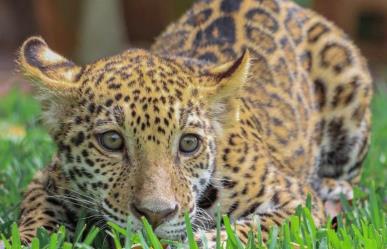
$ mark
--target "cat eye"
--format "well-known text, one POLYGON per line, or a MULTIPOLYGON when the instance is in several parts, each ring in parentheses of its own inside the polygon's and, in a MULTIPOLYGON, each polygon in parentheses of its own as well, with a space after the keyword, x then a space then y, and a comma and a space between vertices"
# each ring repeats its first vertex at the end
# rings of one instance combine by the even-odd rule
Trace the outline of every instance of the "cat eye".
POLYGON ((187 154, 195 152, 199 147, 200 145, 200 139, 198 135, 192 134, 185 134, 180 138, 179 147, 180 152, 187 154))
POLYGON ((117 132, 115 131, 108 131, 97 135, 100 145, 106 149, 112 151, 119 151, 123 149, 124 143, 122 136, 117 132))

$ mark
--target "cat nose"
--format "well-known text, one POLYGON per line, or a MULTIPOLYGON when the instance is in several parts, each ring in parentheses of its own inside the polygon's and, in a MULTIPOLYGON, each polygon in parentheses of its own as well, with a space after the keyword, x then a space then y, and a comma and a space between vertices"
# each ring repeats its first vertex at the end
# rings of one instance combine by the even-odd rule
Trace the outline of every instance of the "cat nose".
POLYGON ((134 215, 138 218, 145 217, 152 226, 155 230, 158 226, 174 217, 177 213, 179 208, 178 204, 175 202, 169 202, 161 200, 157 200, 145 201, 137 201, 132 204, 132 211, 134 215))

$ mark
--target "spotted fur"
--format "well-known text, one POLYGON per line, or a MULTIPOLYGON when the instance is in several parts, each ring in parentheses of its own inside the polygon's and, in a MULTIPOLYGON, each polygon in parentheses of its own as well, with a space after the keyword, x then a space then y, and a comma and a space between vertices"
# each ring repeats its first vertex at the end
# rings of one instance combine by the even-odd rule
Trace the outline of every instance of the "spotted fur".
POLYGON ((36 79, 43 108, 43 119, 58 147, 57 157, 51 165, 38 174, 27 190, 22 206, 20 222, 21 237, 28 243, 35 234, 37 227, 44 226, 52 231, 59 224, 66 224, 71 231, 81 206, 99 221, 113 221, 124 226, 129 215, 135 229, 141 228, 140 216, 135 206, 140 204, 153 214, 147 216, 157 218, 166 210, 177 210, 154 226, 156 234, 161 238, 178 239, 185 237, 184 212, 188 212, 193 221, 199 241, 202 229, 212 247, 214 243, 213 219, 217 205, 235 221, 237 232, 242 241, 246 243, 248 231, 256 228, 255 219, 259 220, 265 239, 272 225, 279 225, 311 194, 313 203, 312 215, 318 225, 324 223, 323 200, 336 200, 342 192, 350 198, 352 194, 352 185, 357 182, 369 142, 371 82, 366 63, 356 47, 341 30, 317 14, 286 0, 201 0, 161 34, 149 51, 133 49, 85 66, 78 66, 53 52, 41 38, 34 37, 27 40, 21 48, 19 62, 26 74, 36 79), (98 142, 96 134, 112 129, 122 134, 125 144, 124 149, 118 153, 106 151, 98 142), (178 148, 179 138, 185 133, 196 133, 200 138, 200 149, 189 155, 182 155, 178 148))

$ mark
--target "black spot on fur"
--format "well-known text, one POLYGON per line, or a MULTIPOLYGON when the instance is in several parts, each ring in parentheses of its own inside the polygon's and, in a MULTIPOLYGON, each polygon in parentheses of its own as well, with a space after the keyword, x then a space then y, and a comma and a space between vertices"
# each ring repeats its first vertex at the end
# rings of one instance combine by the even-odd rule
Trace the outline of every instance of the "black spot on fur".
POLYGON ((201 46, 217 44, 218 45, 231 44, 235 42, 235 26, 234 21, 232 17, 220 17, 207 27, 204 31, 198 32, 194 42, 194 46, 201 46))
POLYGON ((220 7, 221 11, 228 13, 236 11, 240 8, 241 2, 241 0, 223 0, 220 7))
POLYGON ((122 94, 121 93, 117 93, 115 96, 115 100, 118 101, 122 98, 122 94))
POLYGON ((106 106, 109 107, 112 105, 113 101, 112 99, 108 99, 105 103, 106 106))
POLYGON ((81 130, 76 136, 71 139, 71 141, 74 145, 78 146, 83 143, 83 142, 85 138, 85 136, 83 132, 81 130))
POLYGON ((87 158, 85 160, 86 164, 90 166, 91 167, 95 166, 94 165, 94 162, 91 160, 87 158))
POLYGON ((231 216, 230 215, 239 207, 239 202, 237 201, 233 203, 229 209, 227 213, 227 215, 231 216))
POLYGON ((260 202, 256 202, 254 203, 248 207, 246 211, 241 215, 241 217, 245 217, 255 212, 256 210, 261 204, 260 202))
POLYGON ((317 102, 316 106, 318 110, 320 110, 325 106, 326 100, 326 90, 325 83, 320 79, 316 79, 314 82, 314 91, 316 98, 317 102))
POLYGON ((95 104, 94 103, 90 103, 88 106, 88 110, 90 113, 94 113, 95 109, 95 104))

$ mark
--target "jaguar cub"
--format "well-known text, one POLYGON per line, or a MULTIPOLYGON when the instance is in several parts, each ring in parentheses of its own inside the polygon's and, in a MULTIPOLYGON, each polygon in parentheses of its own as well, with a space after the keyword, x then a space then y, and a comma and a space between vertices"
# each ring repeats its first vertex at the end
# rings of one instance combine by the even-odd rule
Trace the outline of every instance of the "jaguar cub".
POLYGON ((53 231, 61 223, 72 232, 81 208, 100 222, 111 221, 124 226, 129 216, 135 230, 141 229, 141 217, 146 217, 153 227, 157 236, 170 239, 183 239, 185 235, 184 212, 189 213, 196 231, 204 230, 211 247, 214 243, 213 217, 218 203, 222 212, 231 217, 242 242, 246 242, 248 231, 257 227, 252 220, 259 220, 265 239, 271 226, 281 224, 299 205, 304 203, 308 194, 312 197, 312 215, 317 225, 324 223, 323 200, 337 200, 341 192, 351 197, 351 185, 357 182, 361 166, 369 144, 371 81, 365 60, 347 36, 335 26, 317 14, 286 0, 200 0, 159 37, 149 51, 134 49, 83 66, 79 66, 52 51, 41 37, 32 37, 25 41, 20 50, 19 63, 22 70, 36 82, 43 111, 43 120, 58 147, 57 155, 50 165, 38 173, 26 192, 21 208, 20 227, 21 237, 26 243, 30 242, 39 226, 53 231))

